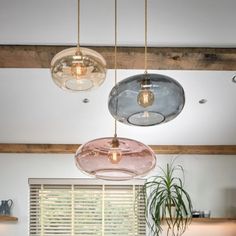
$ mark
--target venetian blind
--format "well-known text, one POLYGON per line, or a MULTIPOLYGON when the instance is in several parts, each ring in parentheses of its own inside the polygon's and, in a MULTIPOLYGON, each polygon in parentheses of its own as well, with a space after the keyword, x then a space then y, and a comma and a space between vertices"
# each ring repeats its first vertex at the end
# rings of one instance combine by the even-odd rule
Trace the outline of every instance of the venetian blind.
POLYGON ((144 236, 146 231, 143 196, 139 193, 144 181, 142 180, 137 180, 121 182, 115 182, 88 179, 84 180, 60 180, 30 179, 30 236, 50 236, 54 235, 73 236, 80 236, 84 235, 93 236, 144 236))

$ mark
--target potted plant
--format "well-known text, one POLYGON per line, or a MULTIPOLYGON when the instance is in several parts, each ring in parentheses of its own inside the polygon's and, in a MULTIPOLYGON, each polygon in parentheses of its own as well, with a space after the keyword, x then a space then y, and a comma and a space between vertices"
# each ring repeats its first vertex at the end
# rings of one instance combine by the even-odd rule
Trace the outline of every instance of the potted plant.
POLYGON ((165 222, 167 226, 167 235, 174 235, 176 236, 181 235, 186 231, 187 225, 191 222, 192 214, 192 204, 191 199, 189 195, 184 188, 183 184, 184 172, 183 167, 179 165, 175 166, 173 162, 171 164, 167 164, 166 169, 161 168, 161 175, 151 177, 145 184, 143 190, 146 209, 145 207, 146 220, 149 227, 151 231, 154 235, 160 235, 163 229, 162 226, 165 222), (181 171, 181 178, 175 175, 177 171, 181 171))

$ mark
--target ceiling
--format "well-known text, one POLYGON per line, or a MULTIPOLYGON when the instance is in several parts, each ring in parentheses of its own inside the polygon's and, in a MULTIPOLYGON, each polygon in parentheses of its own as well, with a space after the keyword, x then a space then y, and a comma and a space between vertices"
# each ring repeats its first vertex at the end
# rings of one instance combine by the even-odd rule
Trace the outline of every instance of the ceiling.
MULTIPOLYGON (((60 90, 52 81, 49 69, 2 69, 0 71, 0 105, 1 109, 0 124, 0 143, 83 143, 95 138, 112 136, 114 131, 114 122, 107 108, 108 95, 114 83, 114 70, 108 70, 107 79, 101 87, 90 92, 72 93, 60 90), (83 98, 89 98, 89 103, 83 103, 83 98)), ((167 123, 151 127, 134 127, 118 123, 118 135, 129 138, 133 138, 148 144, 159 145, 231 145, 236 144, 236 105, 236 83, 231 82, 235 71, 152 71, 170 76, 179 81, 185 90, 186 102, 185 107, 178 117, 167 123), (208 100, 204 105, 198 102, 202 99, 208 100)), ((200 0, 196 1, 182 0, 177 1, 163 0, 149 0, 148 29, 148 41, 150 46, 183 47, 214 47, 235 48, 236 44, 235 12, 236 6, 236 0, 200 0)), ((76 0, 43 0, 39 1, 25 0, 0 0, 0 44, 27 45, 75 45, 77 38, 77 15, 76 0)), ((81 45, 87 45, 106 46, 114 44, 114 1, 108 0, 81 0, 81 45)), ((144 19, 143 0, 118 0, 118 41, 121 46, 143 46, 144 36, 144 19)), ((119 81, 128 76, 143 72, 143 70, 118 70, 119 81)))
MULTIPOLYGON (((235 47, 236 42, 235 13, 236 4, 235 0, 180 0, 176 1, 170 0, 148 0, 148 37, 149 45, 158 46, 180 46, 187 47, 192 46, 235 47)), ((1 28, 0 41, 1 44, 20 44, 67 45, 76 44, 77 40, 77 0, 42 0, 38 1, 34 0, 0 0, 0 30, 1 28)), ((114 45, 114 0, 81 0, 81 18, 80 22, 81 30, 81 44, 90 45, 114 45)), ((144 46, 144 0, 118 0, 118 40, 120 45, 144 46)))

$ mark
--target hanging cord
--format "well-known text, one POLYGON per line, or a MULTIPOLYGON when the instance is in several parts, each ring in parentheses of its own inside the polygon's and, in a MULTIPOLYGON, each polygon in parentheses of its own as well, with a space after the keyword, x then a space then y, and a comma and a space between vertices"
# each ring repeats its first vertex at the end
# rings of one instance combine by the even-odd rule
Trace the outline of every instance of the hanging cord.
POLYGON ((79 52, 80 48, 80 0, 78 0, 78 17, 77 21, 78 19, 77 34, 78 32, 77 37, 77 48, 79 52))
POLYGON ((145 43, 144 58, 144 69, 145 69, 144 73, 147 74, 147 0, 145 0, 145 13, 144 11, 145 19, 145 24, 144 28, 145 32, 145 43))
MULTIPOLYGON (((117 0, 115 0, 115 44, 114 53, 115 53, 114 58, 114 62, 115 78, 115 88, 117 84, 117 0)), ((118 137, 117 136, 117 121, 115 118, 115 129, 114 138, 118 137)), ((117 99, 116 104, 116 111, 117 109, 118 97, 117 99)), ((117 88, 116 88, 117 90, 119 89, 117 88)))
POLYGON ((115 85, 117 85, 117 0, 115 0, 115 39, 114 54, 115 54, 114 57, 114 61, 115 77, 115 85))
MULTIPOLYGON (((115 39, 114 54, 114 63, 115 79, 115 88, 117 84, 117 0, 115 0, 115 20, 114 18, 115 22, 115 39)), ((114 123, 115 123, 114 127, 115 125, 114 138, 118 137, 117 136, 117 121, 116 118, 114 123)), ((116 111, 117 109, 118 97, 117 99, 116 106, 116 111)), ((116 88, 117 90, 119 89, 117 88, 116 88)))

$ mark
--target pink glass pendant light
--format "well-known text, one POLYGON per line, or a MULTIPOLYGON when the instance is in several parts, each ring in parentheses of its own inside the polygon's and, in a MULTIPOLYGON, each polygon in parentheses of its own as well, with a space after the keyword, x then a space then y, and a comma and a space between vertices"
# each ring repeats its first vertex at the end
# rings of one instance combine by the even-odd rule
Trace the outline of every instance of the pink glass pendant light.
POLYGON ((107 137, 93 140, 81 146, 77 151, 75 156, 76 162, 77 167, 88 174, 96 177, 97 178, 109 180, 127 180, 138 176, 142 176, 148 173, 152 169, 154 168, 156 159, 155 154, 152 149, 138 141, 125 138, 107 137), (119 144, 114 146, 114 140, 119 144))
MULTIPOLYGON (((138 176, 143 176, 155 167, 156 159, 155 154, 152 149, 140 142, 135 140, 124 138, 117 137, 117 123, 115 119, 115 132, 114 137, 109 137, 101 138, 90 141, 79 148, 76 153, 75 158, 76 164, 78 168, 84 172, 97 178, 109 180, 126 180, 131 179, 138 176)), ((115 0, 115 58, 114 62, 115 74, 115 84, 117 84, 117 0, 115 0)))

